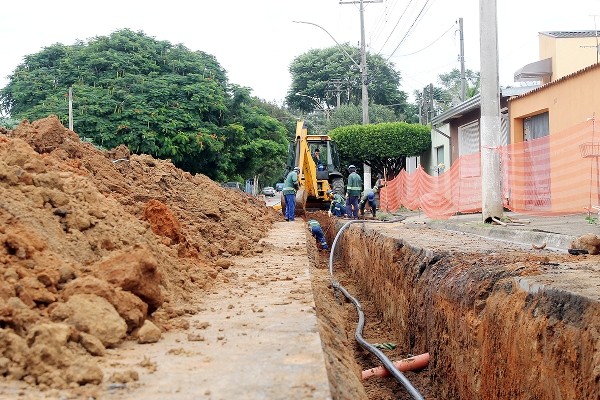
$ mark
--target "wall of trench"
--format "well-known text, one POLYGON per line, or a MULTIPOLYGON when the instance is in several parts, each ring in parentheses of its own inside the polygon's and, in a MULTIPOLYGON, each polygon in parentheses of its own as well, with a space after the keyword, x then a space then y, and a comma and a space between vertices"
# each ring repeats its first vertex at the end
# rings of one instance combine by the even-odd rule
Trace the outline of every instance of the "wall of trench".
MULTIPOLYGON (((376 304, 385 319, 394 327, 393 340, 412 354, 430 352, 429 377, 437 399, 600 399, 600 307, 598 302, 566 291, 543 287, 522 283, 535 281, 535 270, 519 262, 520 258, 499 253, 456 253, 431 249, 426 246, 411 244, 412 239, 389 235, 361 224, 354 224, 339 238, 335 257, 350 274, 363 293, 370 293, 370 300, 376 304)), ((527 258, 530 265, 539 265, 540 260, 527 258)), ((335 233, 333 228, 329 235, 332 240, 335 233)))

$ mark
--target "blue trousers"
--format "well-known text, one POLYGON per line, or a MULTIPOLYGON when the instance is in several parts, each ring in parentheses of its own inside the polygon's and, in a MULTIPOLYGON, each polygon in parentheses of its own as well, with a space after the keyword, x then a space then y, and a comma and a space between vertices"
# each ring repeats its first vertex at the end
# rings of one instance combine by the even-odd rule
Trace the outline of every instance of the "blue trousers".
POLYGON ((344 205, 342 204, 335 204, 333 210, 332 209, 332 214, 338 217, 343 216, 346 214, 346 209, 344 205))
POLYGON ((312 227, 311 230, 312 235, 313 235, 320 244, 322 249, 327 250, 328 246, 322 230, 320 227, 312 227))
POLYGON ((347 215, 354 218, 354 219, 358 219, 358 215, 359 205, 358 207, 359 196, 353 196, 349 195, 346 202, 346 209, 347 215))
POLYGON ((375 200, 374 199, 372 200, 367 200, 363 203, 360 204, 360 212, 364 217, 364 214, 365 208, 367 204, 371 207, 373 217, 377 216, 376 215, 376 209, 377 209, 375 200))
POLYGON ((286 205, 285 212, 285 219, 290 221, 294 221, 295 216, 296 196, 295 194, 285 194, 285 201, 286 205))

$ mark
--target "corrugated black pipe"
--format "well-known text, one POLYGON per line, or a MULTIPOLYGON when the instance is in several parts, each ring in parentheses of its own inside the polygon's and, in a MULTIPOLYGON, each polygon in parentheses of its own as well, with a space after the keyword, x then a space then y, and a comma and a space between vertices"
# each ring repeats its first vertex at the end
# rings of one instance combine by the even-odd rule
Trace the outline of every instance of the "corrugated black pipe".
MULTIPOLYGON (((355 338, 360 345, 380 360, 384 366, 397 381, 402 384, 412 397, 417 400, 425 399, 403 374, 396 368, 391 360, 380 350, 366 341, 362 336, 362 332, 364 327, 364 313, 358 300, 351 296, 345 288, 333 279, 333 258, 336 245, 339 238, 344 231, 353 223, 362 223, 365 221, 353 220, 344 224, 334 239, 330 253, 329 268, 333 290, 340 290, 344 295, 348 299, 353 303, 358 313, 359 321, 355 331, 355 338)), ((384 223, 397 222, 400 220, 392 220, 390 221, 369 221, 384 223)))

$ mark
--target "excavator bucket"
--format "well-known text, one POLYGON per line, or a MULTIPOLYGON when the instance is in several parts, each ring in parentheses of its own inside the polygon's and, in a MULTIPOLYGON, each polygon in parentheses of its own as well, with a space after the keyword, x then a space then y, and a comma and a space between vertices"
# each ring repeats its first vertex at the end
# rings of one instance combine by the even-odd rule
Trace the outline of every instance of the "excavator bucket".
MULTIPOLYGON (((306 212, 306 208, 307 194, 304 189, 299 189, 296 194, 296 199, 295 216, 300 217, 304 216, 306 212)), ((286 204, 285 200, 285 196, 282 192, 281 197, 281 201, 280 199, 282 213, 285 217, 286 204)))

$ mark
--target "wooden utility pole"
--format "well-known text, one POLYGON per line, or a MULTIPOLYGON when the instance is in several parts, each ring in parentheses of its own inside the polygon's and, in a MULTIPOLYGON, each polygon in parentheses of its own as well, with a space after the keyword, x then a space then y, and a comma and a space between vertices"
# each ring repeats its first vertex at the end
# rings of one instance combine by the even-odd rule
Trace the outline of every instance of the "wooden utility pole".
POLYGON ((497 7, 496 0, 480 0, 480 46, 481 80, 481 117, 480 121, 481 155, 482 207, 482 214, 483 222, 491 222, 493 218, 501 219, 503 215, 502 188, 499 147, 501 146, 501 128, 498 57, 497 22, 497 7))

